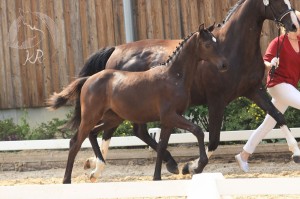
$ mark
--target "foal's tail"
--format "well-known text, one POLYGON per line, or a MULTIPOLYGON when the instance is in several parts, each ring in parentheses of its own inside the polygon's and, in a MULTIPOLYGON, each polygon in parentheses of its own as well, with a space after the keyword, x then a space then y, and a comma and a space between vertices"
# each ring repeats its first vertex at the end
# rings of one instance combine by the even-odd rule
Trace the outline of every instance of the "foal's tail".
POLYGON ((59 93, 54 93, 47 101, 48 109, 53 110, 57 109, 66 104, 67 102, 75 97, 78 97, 78 95, 81 91, 81 88, 88 78, 89 77, 82 77, 77 79, 67 86, 64 90, 59 93))
MULTIPOLYGON (((111 55, 114 51, 116 47, 105 47, 107 48, 103 48, 91 55, 85 63, 78 76, 81 77, 92 76, 92 75, 105 69, 106 64, 111 55)), ((73 130, 76 130, 80 124, 81 118, 81 113, 80 94, 81 90, 80 88, 77 92, 76 101, 73 115, 69 122, 63 127, 66 128, 73 130)))

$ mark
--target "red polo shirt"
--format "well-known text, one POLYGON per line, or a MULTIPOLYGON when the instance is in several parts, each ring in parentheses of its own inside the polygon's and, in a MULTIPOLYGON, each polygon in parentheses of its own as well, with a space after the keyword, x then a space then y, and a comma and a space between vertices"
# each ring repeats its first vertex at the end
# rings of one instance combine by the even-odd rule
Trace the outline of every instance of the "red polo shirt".
MULTIPOLYGON (((270 82, 270 76, 269 74, 267 79, 268 87, 272 87, 278 84, 283 82, 288 83, 292 85, 297 88, 297 85, 300 78, 300 53, 295 52, 289 41, 287 37, 286 37, 283 44, 282 49, 280 53, 279 60, 279 67, 276 69, 272 79, 270 82)), ((277 36, 269 45, 263 58, 264 60, 269 62, 276 56, 277 50, 277 45, 278 41, 277 36)), ((281 35, 279 39, 279 46, 280 46, 285 35, 281 35)), ((298 46, 300 44, 299 40, 298 42, 298 46)))

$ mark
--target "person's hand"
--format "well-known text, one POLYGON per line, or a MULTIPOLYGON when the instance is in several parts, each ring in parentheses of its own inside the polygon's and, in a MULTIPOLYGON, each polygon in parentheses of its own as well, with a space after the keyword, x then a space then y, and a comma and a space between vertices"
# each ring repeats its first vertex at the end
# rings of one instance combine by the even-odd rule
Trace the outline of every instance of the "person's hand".
POLYGON ((274 57, 271 61, 270 64, 271 62, 271 67, 274 66, 275 66, 275 70, 279 65, 279 58, 278 57, 274 57))

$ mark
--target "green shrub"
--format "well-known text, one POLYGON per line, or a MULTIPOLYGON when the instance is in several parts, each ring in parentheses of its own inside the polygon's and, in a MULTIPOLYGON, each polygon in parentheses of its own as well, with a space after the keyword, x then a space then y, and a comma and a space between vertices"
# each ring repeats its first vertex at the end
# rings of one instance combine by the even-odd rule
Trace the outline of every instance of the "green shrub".
POLYGON ((0 140, 4 141, 19 140, 23 140, 25 136, 25 133, 23 129, 21 129, 21 126, 17 125, 13 122, 13 119, 8 119, 0 121, 0 140))
POLYGON ((60 138, 70 138, 73 133, 73 132, 70 131, 65 129, 60 128, 66 123, 66 120, 61 120, 57 118, 55 118, 50 121, 46 123, 42 123, 37 127, 33 129, 26 135, 26 139, 31 140, 51 139, 60 138))
MULTIPOLYGON (((132 136, 133 134, 133 127, 131 123, 132 122, 130 122, 126 120, 127 121, 125 121, 120 125, 118 127, 114 133, 113 136, 132 136)), ((102 133, 99 133, 99 136, 102 137, 102 133)))

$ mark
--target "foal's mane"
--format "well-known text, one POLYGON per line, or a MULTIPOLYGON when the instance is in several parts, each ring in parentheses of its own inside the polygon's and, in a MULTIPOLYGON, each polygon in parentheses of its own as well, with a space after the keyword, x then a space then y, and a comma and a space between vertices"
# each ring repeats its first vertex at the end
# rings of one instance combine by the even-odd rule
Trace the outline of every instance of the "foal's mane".
POLYGON ((191 34, 184 38, 182 42, 181 41, 177 47, 176 47, 175 51, 173 51, 172 55, 170 55, 168 59, 165 62, 160 64, 161 65, 166 65, 172 62, 172 61, 179 53, 183 47, 183 46, 197 31, 196 32, 192 32, 191 34))
POLYGON ((246 0, 240 0, 231 8, 230 9, 227 14, 224 20, 223 19, 223 24, 227 22, 234 13, 246 0))

